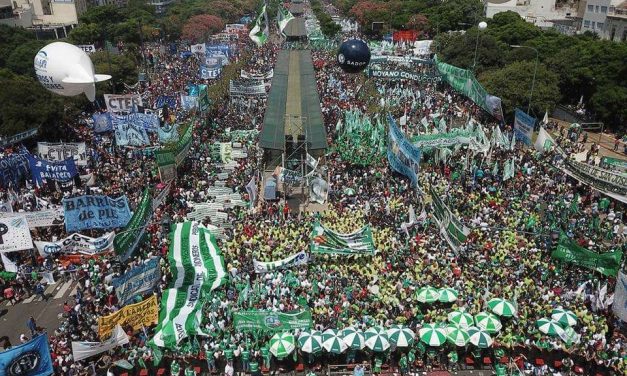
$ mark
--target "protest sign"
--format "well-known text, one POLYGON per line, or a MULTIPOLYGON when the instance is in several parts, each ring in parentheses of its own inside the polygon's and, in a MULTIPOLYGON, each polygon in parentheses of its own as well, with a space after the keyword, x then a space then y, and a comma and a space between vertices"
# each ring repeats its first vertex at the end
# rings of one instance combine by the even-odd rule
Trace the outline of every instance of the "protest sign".
POLYGON ((30 170, 29 158, 30 154, 25 148, 21 148, 18 152, 9 155, 0 159, 0 182, 5 188, 11 182, 14 186, 18 186, 20 181, 25 177, 26 177, 30 170))
POLYGON ((132 269, 121 276, 113 279, 111 284, 115 289, 116 295, 122 304, 128 304, 137 294, 151 290, 159 281, 161 276, 160 272, 159 257, 151 259, 139 266, 132 269))
POLYGON ((33 248, 33 245, 30 230, 25 216, 19 214, 19 216, 4 218, 0 218, 0 252, 10 252, 24 250, 33 248))
POLYGON ((29 228, 46 227, 56 225, 60 225, 64 223, 64 217, 62 207, 57 207, 59 208, 47 209, 38 211, 26 212, 2 213, 0 217, 5 218, 21 216, 25 216, 28 223, 29 228))
POLYGON ((211 67, 203 65, 201 65, 200 70, 200 78, 203 79, 217 79, 221 72, 221 68, 219 67, 211 67))
POLYGON ((112 120, 111 113, 107 112, 105 113, 94 113, 92 116, 94 132, 99 133, 107 132, 113 130, 112 120))
POLYGON ((260 332, 265 333, 272 332, 293 331, 299 329, 310 329, 313 325, 311 311, 306 310, 296 313, 284 313, 269 311, 241 311, 233 313, 234 326, 235 330, 245 332, 260 332))
POLYGON ((431 186, 430 192, 434 217, 440 229, 440 233, 455 253, 459 254, 460 245, 467 240, 470 231, 452 212, 435 190, 431 186))
POLYGON ((91 45, 77 45, 77 47, 78 47, 87 53, 90 54, 96 51, 96 49, 94 45, 93 44, 91 45))
POLYGON ((536 120, 535 118, 528 115, 519 109, 516 109, 515 111, 514 132, 515 130, 516 139, 523 142, 527 146, 531 145, 531 142, 533 130, 536 120))
POLYGON ((368 77, 389 79, 392 80, 409 80, 419 82, 440 82, 442 78, 438 75, 425 73, 408 72, 406 71, 390 70, 378 70, 369 68, 365 71, 368 77))
POLYGON ((200 54, 205 55, 206 51, 206 47, 204 43, 200 43, 202 44, 195 44, 190 46, 190 50, 192 53, 196 53, 200 54))
POLYGON ((60 162, 72 157, 76 165, 81 166, 87 166, 87 156, 85 142, 77 143, 53 143, 41 142, 37 144, 38 146, 38 153, 40 157, 46 160, 60 162))
POLYGON ((263 262, 253 259, 253 264, 255 273, 261 274, 283 269, 290 268, 295 266, 307 264, 309 259, 309 256, 304 250, 293 255, 278 261, 270 262, 263 262))
POLYGON ((185 95, 181 94, 181 108, 186 111, 190 111, 191 110, 198 107, 198 98, 197 96, 185 95))
POLYGON ((155 113, 129 113, 131 114, 119 115, 115 114, 111 115, 111 119, 114 129, 117 129, 119 124, 131 124, 135 128, 142 128, 149 132, 156 132, 160 125, 159 116, 155 113))
POLYGON ((104 94, 105 103, 108 111, 112 113, 129 112, 129 113, 133 111, 133 109, 138 107, 143 106, 141 95, 137 94, 118 95, 110 94, 104 94))
POLYGON ((255 95, 266 95, 265 86, 263 82, 253 85, 234 80, 230 80, 229 89, 230 95, 234 96, 255 95))
POLYGON ((131 216, 126 195, 115 199, 107 196, 97 195, 85 195, 76 197, 63 199, 63 204, 65 219, 66 231, 78 231, 86 229, 109 229, 123 227, 129 222, 131 216))
POLYGON ((368 225, 352 233, 348 234, 338 233, 324 226, 316 221, 311 236, 312 241, 310 248, 312 253, 342 254, 345 255, 374 255, 375 251, 375 247, 372 236, 372 231, 368 225))
POLYGON ((73 157, 60 162, 54 162, 42 160, 34 156, 28 156, 33 181, 39 186, 43 186, 43 179, 49 179, 57 181, 64 182, 71 180, 78 174, 73 157))
POLYGON ((120 146, 141 146, 150 144, 149 138, 144 127, 143 126, 130 123, 118 123, 115 128, 115 134, 116 144, 120 146))
POLYGON ((240 73, 240 77, 244 79, 245 79, 267 80, 273 78, 274 74, 274 70, 272 69, 265 73, 250 73, 242 69, 240 73))
POLYGON ((168 108, 172 109, 176 108, 176 96, 173 96, 161 95, 157 97, 155 104, 155 108, 162 108, 166 106, 166 104, 168 108))
POLYGON ((101 316, 98 320, 98 333, 100 338, 107 338, 117 325, 124 326, 130 326, 135 330, 158 323, 158 308, 156 295, 152 295, 150 298, 138 303, 125 306, 119 310, 107 316, 101 316))
POLYGON ((31 340, 25 343, 12 347, 5 351, 0 353, 0 370, 2 370, 2 375, 11 376, 49 375, 54 374, 53 363, 51 357, 51 352, 47 332, 35 337, 31 340))
POLYGON ((104 253, 112 250, 115 233, 109 232, 97 238, 94 238, 76 233, 72 234, 61 240, 52 242, 34 240, 35 246, 42 257, 47 257, 51 255, 64 254, 79 254, 92 255, 104 253))
POLYGON ((414 187, 418 185, 417 173, 418 173, 421 156, 421 152, 419 148, 411 144, 397 127, 394 119, 390 116, 388 116, 389 129, 388 146, 388 161, 392 169, 410 178, 414 187))
POLYGON ((150 189, 146 188, 143 193, 142 198, 126 227, 120 235, 115 238, 114 247, 116 254, 121 255, 122 259, 125 260, 132 255, 144 234, 146 229, 145 227, 152 216, 153 212, 152 207, 152 198, 150 189))
POLYGON ((616 277, 619 270, 622 256, 622 251, 619 250, 600 254, 586 249, 582 247, 575 241, 562 234, 557 247, 551 254, 552 258, 594 270, 606 276, 611 276, 616 277))
POLYGON ((129 337, 124 331, 121 326, 117 325, 109 339, 102 342, 98 342, 72 341, 72 355, 74 361, 79 361, 104 352, 114 349, 115 347, 129 343, 129 337))

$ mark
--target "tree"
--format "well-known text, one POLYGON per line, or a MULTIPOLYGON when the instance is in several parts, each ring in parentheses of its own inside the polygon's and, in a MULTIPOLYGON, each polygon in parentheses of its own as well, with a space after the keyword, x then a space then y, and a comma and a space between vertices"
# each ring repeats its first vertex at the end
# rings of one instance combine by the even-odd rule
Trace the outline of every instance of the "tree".
POLYGON ((27 75, 31 77, 35 77, 35 72, 33 64, 33 60, 38 51, 45 46, 45 42, 33 40, 25 43, 18 46, 11 52, 6 61, 6 67, 15 73, 23 75, 27 75))
POLYGON ((207 37, 220 31, 224 28, 225 24, 221 18, 213 15, 200 15, 190 18, 188 21, 183 27, 181 33, 182 38, 193 42, 202 41, 207 38, 207 37))
MULTIPOLYGON (((529 96, 533 78, 534 66, 534 61, 519 61, 508 65, 503 68, 483 73, 479 77, 480 82, 490 94, 500 97, 502 100, 502 105, 505 112, 511 114, 515 108, 526 110, 529 100, 529 96)), ((530 113, 540 117, 547 110, 552 110, 559 99, 558 76, 554 73, 548 70, 544 64, 539 64, 537 70, 530 113)))
POLYGON ((425 9, 423 13, 427 16, 432 26, 441 33, 447 31, 465 29, 478 23, 482 16, 483 12, 483 4, 481 0, 451 0, 435 4, 425 9))
POLYGON ((507 47, 490 35, 478 30, 476 27, 468 31, 464 34, 460 33, 447 33, 438 35, 435 42, 438 47, 437 52, 441 59, 452 65, 462 68, 468 69, 472 69, 474 58, 474 50, 477 40, 477 33, 479 33, 479 42, 477 52, 477 59, 475 68, 475 72, 481 72, 492 69, 502 67, 506 56, 503 52, 507 47))
POLYGON ((120 55, 110 54, 107 57, 107 52, 103 51, 99 51, 90 55, 94 65, 96 72, 111 75, 112 79, 107 83, 99 85, 98 88, 109 91, 112 85, 114 85, 116 92, 121 92, 124 88, 124 83, 129 84, 133 84, 137 82, 138 72, 138 61, 135 60, 128 55, 120 55))
POLYGON ((425 15, 421 14, 415 14, 408 18, 407 27, 414 30, 421 32, 426 32, 429 28, 429 20, 425 15))
POLYGON ((390 17, 390 13, 386 3, 380 3, 375 1, 365 0, 359 0, 351 9, 349 13, 363 26, 366 31, 370 31, 373 22, 387 22, 390 17))

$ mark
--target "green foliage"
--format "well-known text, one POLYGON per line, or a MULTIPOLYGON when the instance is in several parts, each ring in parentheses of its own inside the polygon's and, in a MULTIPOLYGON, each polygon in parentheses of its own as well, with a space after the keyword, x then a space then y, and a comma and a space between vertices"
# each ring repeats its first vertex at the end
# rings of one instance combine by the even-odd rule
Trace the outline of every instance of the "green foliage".
POLYGON ((334 22, 329 14, 324 10, 320 1, 318 0, 311 0, 310 3, 313 11, 316 17, 320 23, 320 30, 327 38, 331 38, 336 37, 337 33, 341 31, 341 27, 334 22))
POLYGON ((35 72, 33 64, 34 57, 41 48, 44 47, 45 43, 41 41, 32 40, 19 45, 14 49, 11 52, 8 56, 6 62, 6 67, 17 74, 35 77, 35 72))
POLYGON ((483 2, 480 0, 452 0, 440 2, 432 0, 423 12, 429 20, 432 27, 439 31, 440 33, 452 30, 466 29, 470 24, 470 26, 478 24, 483 14, 483 2))
POLYGON ((120 55, 110 54, 107 56, 107 51, 100 51, 90 55, 91 58, 94 64, 95 71, 100 73, 112 75, 112 78, 109 83, 104 83, 98 87, 106 91, 109 91, 110 85, 114 85, 116 92, 121 92, 124 88, 124 83, 129 84, 135 83, 137 81, 138 71, 138 61, 127 55, 120 55), (109 59, 111 64, 111 70, 109 67, 109 59))

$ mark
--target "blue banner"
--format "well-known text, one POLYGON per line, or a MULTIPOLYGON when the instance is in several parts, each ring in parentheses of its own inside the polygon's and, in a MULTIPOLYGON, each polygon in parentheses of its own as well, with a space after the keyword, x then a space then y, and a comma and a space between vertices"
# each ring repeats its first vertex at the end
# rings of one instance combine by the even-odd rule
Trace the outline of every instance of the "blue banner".
POLYGON ((171 96, 161 95, 157 97, 155 105, 156 108, 161 108, 165 106, 167 104, 168 108, 172 109, 176 108, 176 96, 171 96))
POLYGON ((118 125, 123 124, 131 124, 135 127, 142 127, 148 132, 156 132, 160 124, 158 115, 154 113, 147 114, 145 113, 131 113, 127 115, 112 115, 111 119, 113 127, 117 129, 118 125))
POLYGON ((188 94, 189 96, 198 97, 199 93, 199 89, 198 85, 193 84, 189 84, 191 85, 188 85, 188 94))
POLYGON ((390 134, 393 140, 398 146, 401 152, 410 160, 416 165, 419 165, 421 158, 421 150, 410 142, 400 130, 397 126, 395 121, 392 116, 388 115, 388 119, 390 134))
POLYGON ((158 132, 159 142, 163 143, 168 142, 173 142, 177 141, 179 137, 178 130, 178 125, 173 125, 165 124, 167 125, 162 128, 158 128, 158 132))
POLYGON ((119 301, 123 305, 130 303, 135 296, 143 292, 151 290, 159 282, 161 275, 160 273, 159 258, 154 258, 145 263, 132 269, 121 276, 112 280, 112 285, 114 288, 119 301))
POLYGON ((143 127, 128 123, 121 123, 116 126, 115 130, 115 134, 116 142, 118 146, 141 146, 149 144, 149 138, 146 131, 143 127))
POLYGON ((8 376, 27 376, 52 375, 54 371, 50 352, 50 348, 47 334, 42 334, 23 344, 15 346, 10 349, 0 353, 0 374, 8 376))
POLYGON ((417 173, 419 169, 419 165, 421 157, 421 153, 420 149, 411 144, 402 133, 391 116, 388 116, 388 122, 390 126, 387 153, 387 158, 391 168, 395 171, 408 177, 414 186, 418 185, 417 173))
POLYGON ((21 148, 18 152, 9 155, 0 159, 0 182, 2 186, 7 187, 10 183, 15 187, 19 185, 20 181, 24 179, 28 174, 30 170, 30 165, 28 157, 31 154, 25 148, 21 148))
POLYGON ((215 54, 215 52, 220 52, 226 55, 230 53, 231 48, 229 45, 223 44, 220 44, 216 45, 206 45, 205 49, 206 53, 206 56, 211 56, 215 54))
POLYGON ((99 133, 107 132, 113 130, 113 125, 112 121, 111 114, 107 112, 108 113, 94 113, 92 117, 93 121, 94 132, 99 133))
POLYGON ((200 71, 200 78, 203 79, 215 79, 219 76, 221 72, 221 68, 212 68, 202 65, 201 64, 200 71))
POLYGON ((531 145, 532 141, 532 135, 536 120, 534 117, 528 115, 519 109, 515 109, 515 115, 514 128, 516 139, 523 142, 527 146, 531 145))
POLYGON ((43 186, 43 179, 50 179, 61 182, 66 182, 72 180, 78 173, 73 156, 63 161, 49 161, 41 159, 35 156, 29 155, 28 157, 33 181, 39 186, 43 186))
POLYGON ((181 95, 181 108, 186 111, 189 111, 197 107, 198 107, 198 96, 185 95, 181 95))
POLYGON ((127 197, 123 196, 116 199, 101 195, 85 195, 62 200, 65 218, 65 226, 67 232, 73 232, 88 229, 111 229, 125 227, 128 223, 131 217, 127 197))

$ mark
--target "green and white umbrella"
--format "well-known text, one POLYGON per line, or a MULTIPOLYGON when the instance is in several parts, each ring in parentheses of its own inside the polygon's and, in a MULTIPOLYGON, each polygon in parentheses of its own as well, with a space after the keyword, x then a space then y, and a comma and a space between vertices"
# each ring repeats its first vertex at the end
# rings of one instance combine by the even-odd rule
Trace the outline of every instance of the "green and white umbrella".
POLYGON ((465 346, 469 341, 469 335, 467 331, 459 326, 454 324, 450 324, 445 327, 447 334, 447 340, 451 343, 457 346, 465 346))
POLYGON ((364 335, 362 331, 356 328, 352 327, 346 327, 342 332, 342 339, 345 344, 350 348, 354 350, 360 350, 364 348, 365 344, 365 339, 364 335))
POLYGON ((541 332, 550 335, 555 336, 564 335, 564 328, 557 321, 550 319, 546 318, 542 318, 536 321, 536 325, 541 332))
POLYGON ((432 303, 438 301, 440 295, 438 290, 430 286, 426 286, 426 287, 421 288, 417 291, 417 295, 416 298, 419 302, 424 303, 432 303))
POLYGON ((487 304, 491 311, 497 315, 504 317, 511 317, 516 315, 517 309, 515 305, 511 302, 507 300, 500 298, 494 298, 489 300, 487 304))
POLYGON ((467 328, 473 325, 474 321, 472 315, 468 313, 463 310, 458 310, 449 313, 447 317, 449 322, 456 324, 463 328, 467 328))
POLYGON ((322 334, 322 347, 328 352, 336 354, 340 354, 346 350, 348 346, 344 342, 340 334, 337 330, 331 329, 326 329, 322 334))
POLYGON ((458 298, 459 293, 455 289, 451 288, 443 288, 439 290, 440 297, 439 295, 439 301, 444 303, 448 303, 456 301, 458 298))
POLYGON ((355 190, 352 188, 345 188, 343 192, 345 194, 349 196, 351 196, 355 195, 355 190))
POLYGON ((573 326, 577 324, 577 317, 572 311, 561 308, 557 308, 552 311, 551 318, 564 326, 573 326))
POLYGON ((401 325, 396 325, 387 330, 387 333, 390 341, 396 344, 397 347, 408 347, 412 345, 415 339, 415 333, 409 328, 405 326, 401 325))
POLYGON ((304 331, 300 333, 298 339, 298 343, 301 350, 306 353, 316 353, 322 351, 322 334, 318 331, 304 331))
POLYGON ((437 324, 425 324, 419 331, 419 337, 422 342, 430 346, 440 346, 445 343, 447 338, 447 334, 445 328, 437 324))
POLYGON ((486 312, 479 312, 475 317, 475 322, 476 326, 484 330, 489 333, 496 333, 503 327, 498 317, 493 314, 486 312))
POLYGON ((365 340, 366 338, 365 345, 373 351, 378 352, 382 352, 386 350, 390 347, 390 342, 387 334, 384 328, 378 326, 369 328, 364 332, 365 340))
POLYGON ((476 327, 471 327, 467 330, 470 337, 469 340, 470 343, 480 348, 487 348, 491 346, 493 342, 492 338, 488 332, 480 328, 476 327))
POLYGON ((269 350, 274 356, 280 359, 287 357, 295 348, 295 339, 292 333, 286 332, 281 333, 277 333, 270 339, 269 344, 270 347, 269 350))

